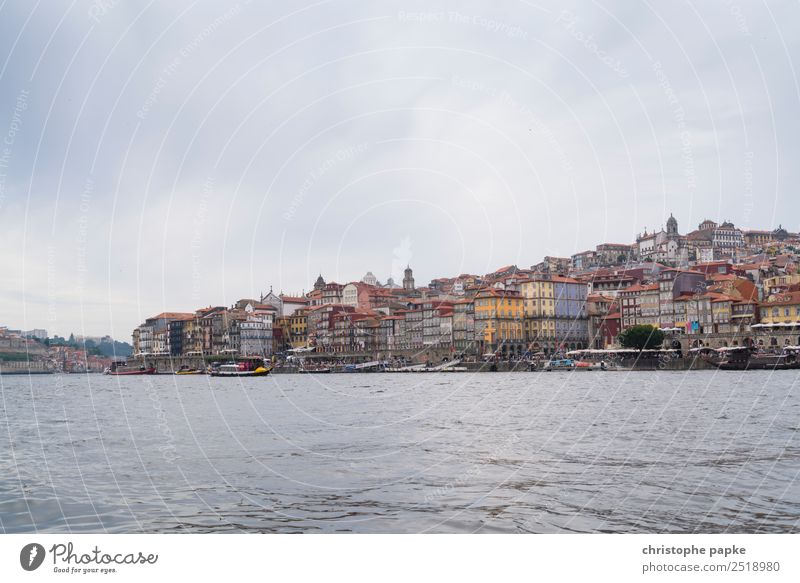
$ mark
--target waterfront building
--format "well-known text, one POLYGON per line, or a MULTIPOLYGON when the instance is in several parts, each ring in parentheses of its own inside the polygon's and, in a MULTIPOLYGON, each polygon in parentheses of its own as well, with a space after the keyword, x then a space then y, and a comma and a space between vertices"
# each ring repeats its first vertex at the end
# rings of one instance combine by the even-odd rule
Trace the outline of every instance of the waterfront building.
POLYGON ((713 321, 712 312, 711 294, 701 293, 687 293, 673 299, 671 316, 674 327, 682 328, 687 335, 702 335, 711 332, 711 325, 713 321))
POLYGON ((589 346, 588 325, 588 319, 586 311, 586 302, 588 294, 588 286, 584 283, 572 278, 561 276, 554 276, 552 280, 555 303, 555 340, 558 347, 571 350, 585 348, 589 346))
POLYGON ((588 324, 589 347, 603 349, 616 344, 616 339, 620 332, 620 320, 619 299, 599 294, 588 294, 586 304, 586 309, 588 324))
POLYGON ((332 352, 334 345, 333 341, 334 337, 334 328, 335 316, 341 312, 354 313, 355 309, 351 306, 347 306, 340 304, 327 304, 319 306, 308 308, 307 326, 309 345, 314 346, 317 352, 332 352))
POLYGON ((792 291, 772 295, 759 304, 760 322, 751 326, 751 330, 755 333, 755 340, 758 346, 775 349, 792 345, 796 346, 800 345, 800 291, 792 291))
POLYGON ((402 348, 399 330, 400 322, 405 319, 399 315, 391 315, 380 318, 380 327, 381 343, 384 349, 391 352, 402 348))
POLYGON ((733 317, 733 305, 736 301, 730 296, 711 292, 707 295, 711 296, 711 305, 712 319, 710 332, 714 334, 731 335, 736 333, 733 317))
POLYGON ((520 292, 523 299, 524 333, 527 350, 534 352, 542 351, 549 354, 556 350, 555 295, 555 288, 551 274, 537 274, 519 282, 520 292))
POLYGON ((185 314, 184 316, 174 319, 168 323, 168 353, 172 356, 180 356, 184 354, 186 350, 184 343, 186 336, 186 327, 190 325, 194 319, 194 314, 185 314))
POLYGON ((787 327, 800 325, 800 291, 794 291, 792 292, 780 293, 769 296, 759 306, 761 323, 775 327, 787 327))
POLYGON ((474 305, 474 300, 469 298, 464 298, 453 303, 453 319, 452 324, 453 342, 456 352, 463 354, 476 355, 478 350, 476 343, 475 330, 474 305))
POLYGON ((305 348, 308 344, 308 338, 307 334, 308 324, 307 315, 308 311, 306 307, 294 311, 289 317, 289 343, 292 348, 305 348))
POLYGON ((503 355, 520 354, 524 351, 525 341, 523 329, 524 312, 522 295, 518 291, 501 290, 491 287, 480 290, 474 297, 475 313, 475 330, 480 340, 482 353, 502 353, 503 355))
POLYGON ((421 305, 422 313, 422 317, 423 337, 422 342, 424 347, 429 348, 449 348, 453 346, 452 323, 453 302, 434 300, 423 300, 421 305))
POLYGON ((169 354, 168 342, 169 338, 167 328, 154 329, 153 336, 153 353, 157 355, 165 355, 169 354))
POLYGON ((660 297, 658 284, 637 284, 620 291, 619 296, 620 322, 622 330, 638 325, 645 325, 660 326, 660 297))
POLYGON ((181 355, 198 356, 203 354, 203 336, 202 327, 197 312, 192 317, 183 322, 182 326, 181 355))
POLYGON ((153 325, 141 324, 134 332, 133 336, 134 354, 149 355, 153 354, 153 333, 154 329, 153 325))
POLYGON ((192 313, 172 312, 164 312, 146 319, 143 324, 134 329, 132 335, 134 350, 134 354, 143 354, 148 355, 157 353, 162 354, 170 354, 168 324, 174 320, 192 316, 192 313))
POLYGON ((223 306, 216 306, 202 309, 198 311, 197 318, 199 320, 202 338, 202 353, 205 355, 213 355, 220 354, 222 350, 226 348, 224 344, 224 336, 227 332, 227 323, 225 315, 228 309, 223 306))
POLYGON ((680 321, 685 322, 675 316, 674 300, 684 295, 691 295, 704 292, 706 287, 704 274, 693 271, 677 269, 665 269, 658 275, 659 293, 659 319, 660 327, 668 328, 678 326, 680 321))
POLYGON ((424 347, 424 320, 422 306, 423 300, 414 300, 408 304, 408 309, 404 312, 405 324, 405 328, 406 344, 409 349, 418 350, 424 347))
POLYGON ((406 350, 410 348, 409 338, 406 331, 406 316, 407 310, 399 309, 401 310, 396 310, 391 318, 393 318, 393 333, 394 337, 392 343, 395 350, 406 350))
POLYGON ((239 336, 238 347, 234 341, 232 348, 238 350, 243 356, 258 356, 267 357, 273 353, 273 335, 274 323, 278 313, 272 304, 248 304, 244 308, 245 319, 237 319, 234 326, 238 326, 239 336))

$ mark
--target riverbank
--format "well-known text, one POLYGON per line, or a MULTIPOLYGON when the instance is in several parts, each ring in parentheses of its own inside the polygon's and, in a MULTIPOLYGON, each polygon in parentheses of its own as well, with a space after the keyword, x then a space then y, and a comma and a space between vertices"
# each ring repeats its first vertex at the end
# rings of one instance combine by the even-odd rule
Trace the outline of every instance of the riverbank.
MULTIPOLYGON (((710 370, 716 368, 709 362, 698 357, 668 358, 646 355, 635 357, 624 357, 608 360, 610 364, 608 371, 654 371, 658 370, 681 371, 710 370)), ((543 362, 516 361, 478 362, 462 361, 450 369, 436 370, 431 369, 441 368, 441 362, 436 365, 432 362, 428 368, 424 363, 416 363, 414 370, 398 371, 385 371, 395 374, 422 373, 446 373, 450 374, 467 373, 516 372, 542 372, 543 362)), ((156 374, 172 374, 181 369, 205 370, 208 363, 201 357, 148 357, 144 363, 140 359, 132 360, 132 369, 144 365, 156 368, 156 374)), ((384 372, 381 366, 353 370, 353 364, 343 364, 340 360, 334 363, 315 363, 314 368, 307 370, 298 365, 278 364, 273 368, 273 374, 302 374, 313 373, 315 369, 321 369, 331 373, 367 373, 384 372)))

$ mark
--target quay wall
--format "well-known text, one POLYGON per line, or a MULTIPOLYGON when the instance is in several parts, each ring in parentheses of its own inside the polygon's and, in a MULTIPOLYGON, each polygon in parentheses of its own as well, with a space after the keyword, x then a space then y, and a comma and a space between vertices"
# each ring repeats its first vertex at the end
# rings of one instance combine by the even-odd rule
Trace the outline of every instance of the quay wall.
MULTIPOLYGON (((671 358, 667 359, 653 358, 622 358, 614 361, 621 370, 648 371, 662 370, 671 371, 705 370, 714 369, 713 365, 699 358, 671 358)), ((142 365, 155 367, 158 374, 170 374, 184 367, 195 369, 205 369, 208 364, 202 357, 163 357, 147 357, 144 363, 139 359, 130 359, 130 366, 137 367, 142 365)), ((527 372, 532 369, 527 362, 513 362, 501 361, 499 362, 462 362, 457 366, 466 368, 468 372, 527 372)), ((273 374, 290 374, 298 372, 298 366, 276 366, 273 370, 273 374)), ((337 355, 337 357, 347 359, 347 355, 337 355)), ((340 372, 334 367, 333 372, 340 372)))

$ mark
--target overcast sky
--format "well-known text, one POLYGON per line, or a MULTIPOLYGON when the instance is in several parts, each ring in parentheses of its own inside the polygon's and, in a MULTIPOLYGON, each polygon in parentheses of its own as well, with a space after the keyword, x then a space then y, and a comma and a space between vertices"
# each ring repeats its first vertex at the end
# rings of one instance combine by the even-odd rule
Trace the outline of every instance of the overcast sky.
POLYGON ((685 233, 706 217, 750 228, 799 227, 800 91, 797 80, 800 3, 708 0, 703 2, 390 2, 344 1, 251 3, 78 1, 70 2, 0 2, 0 261, 0 325, 129 338, 132 327, 153 313, 232 303, 270 289, 294 293, 309 289, 318 274, 341 283, 360 278, 370 269, 382 282, 411 263, 419 286, 434 277, 488 272, 511 262, 526 268, 546 255, 566 256, 604 242, 630 242, 645 228, 659 228, 672 211, 685 233))

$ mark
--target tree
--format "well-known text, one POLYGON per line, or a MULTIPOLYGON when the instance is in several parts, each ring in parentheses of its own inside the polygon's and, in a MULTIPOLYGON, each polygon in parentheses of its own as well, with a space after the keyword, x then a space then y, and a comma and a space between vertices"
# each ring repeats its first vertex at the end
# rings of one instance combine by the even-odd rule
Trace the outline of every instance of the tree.
POLYGON ((635 325, 622 332, 619 336, 619 340, 622 346, 626 348, 631 348, 639 350, 657 348, 661 346, 665 337, 664 333, 656 327, 649 325, 635 325))

